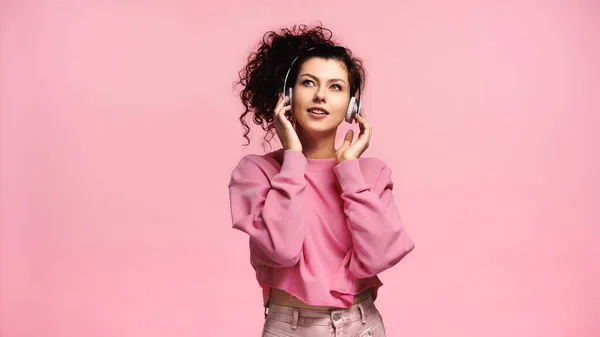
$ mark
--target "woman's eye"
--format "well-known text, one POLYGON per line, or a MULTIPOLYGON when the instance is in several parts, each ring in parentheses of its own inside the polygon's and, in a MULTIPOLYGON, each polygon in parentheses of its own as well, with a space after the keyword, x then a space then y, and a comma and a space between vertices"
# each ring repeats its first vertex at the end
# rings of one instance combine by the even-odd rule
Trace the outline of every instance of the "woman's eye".
POLYGON ((305 80, 301 83, 304 83, 302 84, 306 86, 313 83, 312 82, 311 80, 310 80, 305 80))
POLYGON ((342 87, 340 85, 336 84, 332 86, 334 87, 338 90, 342 90, 342 87))

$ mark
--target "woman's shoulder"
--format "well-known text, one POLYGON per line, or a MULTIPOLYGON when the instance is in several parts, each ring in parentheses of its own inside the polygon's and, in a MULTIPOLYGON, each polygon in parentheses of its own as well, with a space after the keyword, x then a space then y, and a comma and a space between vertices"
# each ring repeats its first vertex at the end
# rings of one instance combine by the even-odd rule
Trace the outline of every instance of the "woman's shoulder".
POLYGON ((363 176, 366 182, 372 185, 375 191, 382 192, 384 189, 393 187, 394 184, 392 174, 392 170, 388 165, 385 160, 375 157, 360 157, 360 169, 363 176))
POLYGON ((266 173, 271 171, 278 170, 281 166, 283 159, 283 149, 279 149, 277 150, 262 154, 258 154, 254 153, 246 154, 240 158, 233 171, 255 170, 259 170, 266 173))
POLYGON ((283 148, 266 153, 262 154, 253 153, 242 156, 239 161, 237 165, 243 164, 266 165, 271 165, 276 163, 281 165, 283 158, 283 148))
POLYGON ((387 163, 383 160, 379 158, 375 157, 369 157, 363 156, 359 158, 359 161, 361 169, 361 170, 366 171, 374 171, 378 172, 384 169, 388 169, 388 167, 387 163))

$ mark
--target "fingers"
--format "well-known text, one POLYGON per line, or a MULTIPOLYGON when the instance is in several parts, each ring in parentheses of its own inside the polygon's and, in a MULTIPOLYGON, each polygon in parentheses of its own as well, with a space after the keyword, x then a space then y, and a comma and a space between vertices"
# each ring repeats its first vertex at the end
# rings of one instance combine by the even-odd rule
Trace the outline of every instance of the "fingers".
POLYGON ((350 146, 352 142, 353 138, 353 130, 348 130, 344 138, 343 146, 350 146))
POLYGON ((366 122, 366 115, 364 111, 365 110, 361 108, 360 112, 357 114, 355 114, 355 119, 358 121, 356 122, 362 121, 366 122))
POLYGON ((355 115, 355 118, 361 129, 361 131, 365 130, 369 130, 370 132, 371 127, 366 118, 366 115, 363 109, 361 109, 360 113, 355 115))
POLYGON ((287 114, 288 111, 291 111, 291 105, 285 105, 289 101, 289 97, 285 97, 280 93, 280 97, 276 106, 274 110, 274 120, 277 128, 278 127, 288 128, 292 127, 291 123, 288 119, 287 114))
POLYGON ((280 122, 284 124, 286 123, 290 123, 291 126, 291 124, 287 118, 286 113, 286 112, 291 110, 291 106, 286 106, 279 110, 279 111, 276 116, 280 121, 280 122))
POLYGON ((364 128, 370 130, 371 128, 370 124, 368 123, 364 109, 361 109, 359 116, 363 121, 363 123, 362 123, 364 128))
POLYGON ((289 121, 287 118, 287 112, 292 110, 292 106, 290 105, 284 105, 289 101, 289 97, 282 97, 277 104, 273 112, 273 117, 276 122, 278 119, 280 123, 284 125, 289 121))
POLYGON ((361 109, 360 113, 356 115, 356 120, 359 125, 360 131, 359 139, 356 141, 367 141, 367 144, 371 136, 372 132, 372 128, 370 124, 368 122, 366 118, 366 115, 363 109, 361 109))
POLYGON ((280 97, 274 109, 274 117, 277 117, 281 112, 282 111, 288 110, 292 107, 291 106, 287 105, 284 105, 289 101, 289 97, 283 97, 282 93, 281 95, 280 93, 280 97))
POLYGON ((287 106, 286 107, 282 107, 282 108, 275 112, 274 119, 274 120, 276 127, 280 127, 287 128, 291 126, 291 123, 286 112, 291 110, 291 107, 287 106))

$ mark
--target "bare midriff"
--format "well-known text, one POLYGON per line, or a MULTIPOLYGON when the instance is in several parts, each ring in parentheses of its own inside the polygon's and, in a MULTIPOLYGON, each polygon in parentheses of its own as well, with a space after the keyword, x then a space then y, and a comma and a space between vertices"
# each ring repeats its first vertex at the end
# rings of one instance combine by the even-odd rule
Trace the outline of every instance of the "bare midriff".
MULTIPOLYGON (((284 306, 300 308, 304 309, 321 310, 327 310, 338 309, 334 307, 324 306, 315 306, 307 304, 303 302, 296 297, 283 290, 276 288, 271 288, 269 300, 269 303, 284 306)), ((358 304, 368 298, 372 297, 372 288, 368 288, 354 297, 354 304, 358 304)))

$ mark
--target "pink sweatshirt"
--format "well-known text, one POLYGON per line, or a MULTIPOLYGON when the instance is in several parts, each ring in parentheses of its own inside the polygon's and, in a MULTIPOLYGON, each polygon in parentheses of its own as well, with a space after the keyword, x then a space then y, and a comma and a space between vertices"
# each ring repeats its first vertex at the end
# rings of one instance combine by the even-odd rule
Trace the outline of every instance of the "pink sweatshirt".
POLYGON ((280 149, 264 155, 245 155, 233 170, 229 184, 230 202, 233 228, 249 234, 250 258, 259 284, 263 290, 264 306, 268 301, 271 287, 282 289, 308 304, 319 306, 347 307, 352 306, 354 295, 372 286, 377 297, 377 290, 382 284, 377 274, 395 265, 415 247, 405 230, 392 194, 391 170, 381 160, 370 158, 348 160, 338 164, 336 159, 310 159, 297 151, 280 149))

